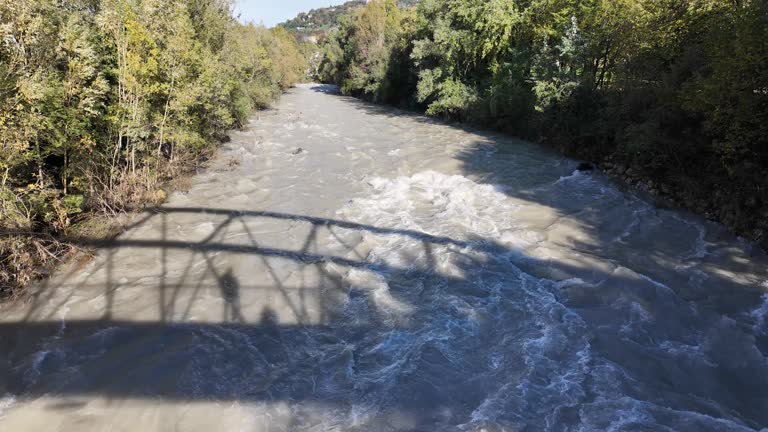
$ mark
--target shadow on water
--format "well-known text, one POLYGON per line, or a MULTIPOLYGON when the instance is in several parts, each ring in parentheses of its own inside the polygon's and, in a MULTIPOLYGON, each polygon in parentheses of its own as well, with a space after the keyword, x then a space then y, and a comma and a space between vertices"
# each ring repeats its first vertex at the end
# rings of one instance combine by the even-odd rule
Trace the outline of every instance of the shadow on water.
MULTIPOLYGON (((744 304, 753 305, 766 289, 744 279, 724 277, 727 273, 754 273, 754 262, 768 263, 768 255, 757 245, 735 239, 726 229, 691 213, 657 206, 649 195, 629 189, 599 172, 577 172, 579 162, 563 157, 551 149, 499 133, 464 124, 446 121, 420 113, 367 102, 350 96, 337 96, 344 102, 369 115, 463 131, 470 144, 456 155, 463 173, 478 183, 492 185, 499 191, 527 205, 534 204, 547 209, 558 220, 569 220, 579 236, 565 234, 559 239, 560 245, 589 256, 641 269, 643 273, 668 283, 686 300, 702 300, 701 296, 717 300, 721 313, 737 313, 744 304), (704 290, 689 290, 687 280, 682 280, 680 268, 689 268, 693 262, 704 258, 701 253, 716 256, 716 260, 705 262, 697 269, 707 273, 710 282, 704 290)), ((324 84, 311 87, 314 91, 339 95, 338 87, 324 84)), ((761 276, 768 279, 768 272, 763 271, 761 276)))
MULTIPOLYGON (((490 421, 502 430, 541 430, 549 420, 572 428, 590 407, 612 399, 657 405, 656 422, 674 424, 673 412, 732 419, 754 428, 768 424, 768 338, 753 312, 764 292, 722 270, 730 264, 703 263, 690 272, 693 258, 680 260, 675 241, 653 240, 643 256, 621 255, 633 245, 644 246, 645 233, 678 220, 681 231, 696 230, 673 213, 653 210, 623 196, 603 195, 553 193, 573 171, 569 161, 553 157, 548 174, 519 175, 526 165, 548 160, 526 145, 509 142, 499 147, 491 134, 461 156, 466 171, 480 181, 500 186, 511 197, 553 209, 556 218, 572 218, 582 236, 551 234, 578 254, 562 259, 540 256, 489 238, 458 239, 412 230, 376 226, 335 219, 273 212, 207 208, 162 208, 141 213, 129 228, 159 227, 159 234, 146 238, 128 235, 111 240, 76 238, 71 242, 100 251, 91 277, 77 280, 77 270, 42 284, 26 304, 15 305, 26 312, 20 320, 0 322, 0 393, 26 400, 46 395, 66 399, 93 396, 179 401, 242 401, 314 404, 330 411, 362 406, 380 407, 365 425, 369 430, 447 430, 447 426, 469 422, 482 409, 497 408, 490 421), (135 298, 116 268, 124 265, 122 252, 134 250, 156 258, 157 273, 135 298), (396 238, 416 245, 407 264, 386 261, 359 249, 359 235, 396 238), (306 234, 297 248, 270 247, 253 227, 275 222, 304 226, 306 234), (103 316, 60 319, 60 312, 84 293, 103 293, 103 316), (198 241, 175 239, 174 217, 196 216, 216 219, 212 228, 198 241), (357 269, 386 284, 387 290, 364 288, 351 276, 357 269), (147 306, 135 320, 119 308, 127 301, 147 306), (195 316, 216 305, 219 319, 196 321, 195 316), (628 217, 640 214, 638 229, 625 234, 628 217), (221 257, 241 257, 247 264, 236 268, 221 257), (447 273, 440 263, 449 255, 457 269, 447 273), (256 266, 270 280, 253 280, 256 266), (330 239, 333 247, 320 247, 319 236, 330 239), (496 400, 494 395, 510 396, 507 402, 496 400), (67 378, 75 370, 79 379, 67 378)), ((362 103, 372 115, 405 116, 430 124, 435 120, 362 103)), ((601 191, 602 179, 577 179, 586 190, 601 191)), ((710 251, 718 250, 717 238, 705 242, 710 251)))
MULTIPOLYGON (((221 296, 225 302, 225 309, 223 318, 223 322, 245 322, 241 311, 240 292, 240 288, 238 280, 232 273, 232 269, 228 269, 218 280, 221 290, 221 296)), ((267 313, 266 309, 263 313, 267 313)))
MULTIPOLYGON (((288 214, 199 208, 165 208, 139 216, 137 226, 162 220, 163 239, 76 240, 79 244, 103 250, 106 261, 100 264, 108 273, 115 265, 113 252, 138 249, 156 252, 167 259, 175 259, 174 250, 200 256, 215 280, 224 309, 221 322, 197 323, 178 315, 201 295, 201 282, 162 273, 157 282, 161 302, 157 320, 141 321, 114 318, 116 311, 106 310, 103 319, 67 319, 65 326, 50 313, 40 315, 58 287, 47 286, 28 304, 27 320, 0 323, 0 343, 4 365, 0 392, 26 398, 53 395, 63 397, 158 398, 181 401, 212 400, 286 401, 348 407, 370 397, 382 406, 381 422, 389 421, 384 412, 395 412, 408 418, 414 427, 399 430, 423 430, 441 426, 445 409, 450 408, 454 417, 467 418, 503 381, 500 371, 487 365, 487 358, 513 334, 525 338, 541 336, 541 329, 521 332, 515 320, 534 319, 522 312, 480 318, 478 334, 454 334, 456 346, 445 346, 443 341, 426 341, 417 352, 398 353, 414 363, 396 378, 401 383, 378 393, 375 376, 366 389, 358 380, 400 361, 380 349, 387 341, 401 333, 417 334, 443 311, 446 319, 457 319, 448 300, 458 298, 470 305, 486 303, 493 290, 484 284, 507 283, 509 305, 503 302, 494 308, 515 310, 515 290, 522 290, 529 280, 524 277, 505 278, 497 275, 518 267, 532 274, 584 274, 585 268, 570 264, 536 260, 487 239, 457 240, 411 230, 391 229, 331 219, 288 214), (215 242, 212 234, 193 244, 168 239, 168 218, 178 213, 225 216, 212 232, 223 232, 227 225, 255 219, 274 219, 305 223, 311 228, 300 250, 284 250, 260 246, 252 232, 245 243, 215 242), (311 252, 318 230, 341 229, 384 236, 398 236, 421 243, 422 264, 401 268, 382 261, 346 257, 354 251, 345 243, 346 254, 331 255, 311 252), (279 282, 267 288, 243 284, 249 275, 235 274, 232 268, 216 269, 213 253, 244 255, 320 268, 333 283, 318 287, 301 286, 302 295, 289 294, 279 282), (409 306, 408 319, 396 319, 395 313, 378 308, 374 292, 361 290, 328 273, 328 264, 351 269, 364 269, 383 277, 396 301, 409 306), (267 305, 251 321, 244 316, 242 303, 245 292, 253 288, 284 297, 294 318, 291 324, 281 323, 277 313, 267 305), (435 249, 442 247, 460 255, 461 276, 441 274, 436 265, 435 249), (170 386, 162 379, 168 368, 211 372, 191 382, 181 377, 177 385, 170 386), (323 303, 324 311, 313 321, 302 303, 311 294, 336 300, 323 303), (111 377, 99 380, 61 380, 73 366, 83 373, 111 377), (40 378, 29 383, 29 362, 36 362, 40 378), (155 366, 124 368, 129 358, 138 365, 146 358, 155 366), (349 304, 360 304, 350 317, 349 304), (42 349, 49 353, 41 359, 35 355, 42 349), (94 350, 106 352, 93 361, 94 350), (351 348, 348 359, 340 345, 351 348), (245 371, 252 378, 240 379, 245 371), (333 388, 318 388, 319 382, 333 388)), ((767 378, 746 346, 736 346, 728 337, 738 336, 740 323, 721 324, 722 315, 702 308, 692 312, 689 303, 632 274, 602 274, 594 268, 587 271, 600 283, 565 285, 550 283, 543 292, 581 314, 590 326, 586 334, 597 363, 621 364, 630 381, 643 380, 643 389, 673 408, 703 411, 716 417, 719 411, 690 400, 718 400, 734 412, 757 423, 768 421, 763 410, 767 378), (710 339, 708 364, 682 363, 678 353, 646 350, 647 338, 685 339, 692 326, 709 321, 711 331, 722 332, 710 339), (633 318, 610 312, 620 298, 640 302, 653 317, 626 334, 621 327, 634 326, 633 318), (741 356, 739 362, 727 362, 730 355, 741 356)), ((510 426, 536 420, 500 413, 497 422, 510 426)), ((111 274, 102 288, 108 298, 123 289, 111 274)), ((747 308, 732 316, 746 324, 747 308)), ((580 403, 588 403, 597 396, 583 393, 580 403)), ((504 375, 521 372, 502 369, 504 375)), ((374 420, 370 427, 384 427, 374 420)))
POLYGON ((371 103, 355 97, 343 95, 337 86, 328 84, 318 84, 311 87, 312 91, 325 94, 334 95, 340 100, 358 110, 367 114, 377 116, 381 118, 407 120, 422 124, 435 125, 442 125, 469 131, 475 129, 469 125, 455 122, 452 123, 422 114, 417 111, 391 107, 387 105, 371 103))
POLYGON ((333 95, 341 95, 341 92, 338 86, 333 85, 329 84, 316 84, 311 87, 312 91, 333 95))

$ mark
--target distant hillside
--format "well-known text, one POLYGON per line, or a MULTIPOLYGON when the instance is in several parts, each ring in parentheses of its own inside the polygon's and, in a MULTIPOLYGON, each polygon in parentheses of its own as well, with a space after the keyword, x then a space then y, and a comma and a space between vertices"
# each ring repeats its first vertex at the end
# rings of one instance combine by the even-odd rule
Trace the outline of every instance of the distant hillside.
POLYGON ((336 25, 341 17, 356 8, 366 3, 365 0, 352 0, 341 5, 315 9, 305 12, 299 14, 294 18, 282 24, 286 29, 301 33, 315 33, 326 32, 336 25))
MULTIPOLYGON (((313 34, 326 33, 338 24, 341 17, 356 8, 365 4, 366 0, 353 0, 337 6, 331 6, 323 8, 313 9, 308 12, 299 13, 296 17, 281 24, 282 26, 291 31, 302 34, 313 34)), ((399 7, 410 7, 418 4, 419 0, 398 0, 399 7)))

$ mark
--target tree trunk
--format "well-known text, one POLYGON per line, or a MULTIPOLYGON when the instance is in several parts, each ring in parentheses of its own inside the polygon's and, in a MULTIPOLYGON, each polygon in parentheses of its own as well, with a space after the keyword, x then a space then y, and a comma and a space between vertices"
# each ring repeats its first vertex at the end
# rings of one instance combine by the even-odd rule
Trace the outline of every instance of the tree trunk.
POLYGON ((164 143, 164 129, 167 121, 169 110, 170 103, 175 84, 175 74, 171 73, 171 81, 168 95, 165 106, 164 113, 160 128, 160 134, 159 143, 157 151, 158 163, 157 161, 159 171, 159 165, 162 155, 162 147, 164 143))
POLYGON ((68 183, 67 179, 68 173, 68 160, 69 162, 68 146, 65 140, 64 148, 64 152, 63 156, 64 158, 62 172, 62 178, 63 192, 65 196, 68 194, 68 183))

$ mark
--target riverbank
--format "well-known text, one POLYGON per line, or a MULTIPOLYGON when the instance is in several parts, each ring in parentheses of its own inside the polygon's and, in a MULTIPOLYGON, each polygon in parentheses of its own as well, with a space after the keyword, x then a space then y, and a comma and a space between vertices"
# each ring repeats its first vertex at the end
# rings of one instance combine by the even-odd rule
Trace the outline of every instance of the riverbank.
MULTIPOLYGON (((622 153, 606 151, 606 149, 589 148, 585 151, 577 145, 566 143, 554 143, 545 136, 539 136, 538 140, 534 137, 529 137, 531 142, 567 157, 582 161, 590 167, 599 170, 613 179, 621 186, 649 195, 651 201, 661 208, 689 211, 708 220, 722 225, 735 234, 768 250, 768 196, 750 195, 743 199, 743 190, 736 201, 732 189, 738 185, 728 183, 726 176, 718 176, 715 170, 699 170, 701 177, 692 177, 681 174, 675 175, 666 170, 661 170, 661 174, 651 174, 648 169, 638 165, 633 165, 622 153)), ((503 126, 494 127, 478 122, 462 122, 445 118, 438 118, 434 120, 480 133, 485 132, 501 133, 512 139, 520 139, 510 128, 503 126)), ((405 113, 424 115, 423 110, 398 108, 389 105, 391 109, 401 110, 405 113)), ((325 92, 342 94, 334 84, 323 84, 325 92)), ((366 103, 384 106, 389 104, 375 103, 362 96, 352 96, 366 103)), ((697 163, 705 164, 704 160, 697 163)))
POLYGON ((73 271, 56 272, 27 302, 0 304, 1 430, 95 431, 116 430, 208 432, 333 429, 338 431, 405 432, 417 430, 672 430, 680 432, 756 432, 766 423, 768 304, 768 257, 720 227, 687 213, 657 208, 631 190, 622 190, 604 175, 578 173, 579 163, 538 145, 499 134, 454 127, 433 119, 326 93, 327 89, 301 85, 230 137, 207 168, 192 178, 189 191, 170 193, 164 206, 140 213, 126 233, 109 242, 94 242, 96 257, 73 271))
POLYGON ((77 239, 86 238, 98 242, 106 242, 114 239, 130 227, 130 223, 139 213, 162 205, 171 193, 188 190, 193 176, 206 168, 211 159, 216 158, 216 151, 228 138, 216 145, 210 145, 191 163, 179 161, 167 166, 163 180, 151 183, 155 186, 148 190, 145 184, 132 185, 128 184, 120 186, 124 192, 136 187, 140 191, 129 193, 132 197, 130 206, 117 205, 105 206, 78 214, 60 231, 21 232, 12 230, 0 232, 0 301, 24 299, 31 285, 49 277, 61 267, 72 266, 78 268, 88 262, 95 255, 95 249, 79 243, 77 239))
POLYGON ((244 127, 253 112, 270 106, 281 93, 305 76, 309 48, 282 27, 270 28, 240 21, 228 3, 215 0, 178 0, 160 8, 160 3, 117 0, 91 7, 84 3, 47 0, 19 0, 0 3, 0 63, 2 67, 0 109, 0 296, 12 296, 26 284, 45 275, 74 248, 67 239, 83 235, 108 236, 118 229, 108 217, 161 204, 166 198, 165 185, 211 153, 230 130, 244 127))
POLYGON ((768 245, 768 92, 765 88, 768 28, 768 3, 712 1, 701 7, 680 8, 663 2, 610 2, 596 8, 581 2, 483 2, 459 0, 450 4, 423 0, 416 9, 399 9, 393 0, 370 2, 350 14, 322 43, 322 60, 317 70, 320 81, 337 84, 344 94, 419 110, 430 115, 493 128, 550 147, 571 158, 591 161, 627 184, 664 196, 673 207, 686 209, 723 224, 738 235, 768 245))
POLYGON ((617 157, 609 155, 603 159, 589 161, 617 181, 625 185, 650 194, 661 207, 686 210, 726 227, 735 234, 760 245, 764 250, 768 250, 768 207, 762 204, 766 201, 766 196, 748 196, 740 202, 735 202, 725 178, 720 184, 717 178, 707 177, 705 172, 701 178, 680 177, 676 178, 662 177, 647 174, 642 168, 617 161, 617 157))
MULTIPOLYGON (((620 152, 611 152, 610 148, 599 150, 594 148, 584 151, 576 145, 565 143, 546 143, 541 145, 550 148, 566 156, 585 161, 612 178, 621 185, 648 194, 660 207, 690 211, 710 221, 721 224, 735 234, 761 246, 764 250, 768 250, 768 196, 757 194, 746 194, 739 184, 730 182, 728 177, 711 168, 695 169, 699 166, 710 166, 715 162, 702 160, 692 161, 689 169, 675 173, 675 167, 657 167, 653 169, 635 164, 620 152)), ((542 141, 547 142, 547 138, 539 137, 542 141)), ((758 184, 757 191, 761 190, 758 184)))

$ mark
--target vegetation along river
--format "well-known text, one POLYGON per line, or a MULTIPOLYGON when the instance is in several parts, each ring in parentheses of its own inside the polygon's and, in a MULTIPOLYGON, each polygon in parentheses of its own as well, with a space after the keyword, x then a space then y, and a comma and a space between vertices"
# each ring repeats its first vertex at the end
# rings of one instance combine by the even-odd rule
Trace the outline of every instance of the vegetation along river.
POLYGON ((577 172, 578 162, 559 157, 538 146, 492 134, 469 131, 424 117, 341 97, 330 86, 304 85, 290 91, 273 110, 262 112, 228 142, 208 169, 196 176, 189 191, 173 193, 163 208, 139 214, 125 233, 113 241, 91 241, 98 255, 83 267, 69 266, 35 288, 30 301, 2 306, 0 314, 0 431, 631 431, 761 431, 768 424, 768 260, 762 250, 693 215, 658 208, 600 174, 577 172))

